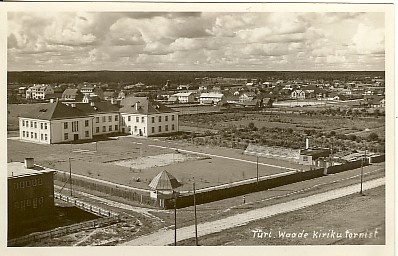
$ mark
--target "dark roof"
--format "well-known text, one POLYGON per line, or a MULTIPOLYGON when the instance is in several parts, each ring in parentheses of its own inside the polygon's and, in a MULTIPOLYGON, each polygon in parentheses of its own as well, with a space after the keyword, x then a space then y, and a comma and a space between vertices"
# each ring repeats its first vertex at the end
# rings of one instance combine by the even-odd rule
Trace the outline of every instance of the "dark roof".
POLYGON ((120 112, 123 113, 145 114, 152 114, 163 113, 178 112, 174 110, 163 105, 158 102, 151 100, 146 97, 128 97, 124 99, 123 99, 120 104, 121 105, 120 112), (137 102, 138 104, 138 111, 135 106, 137 102))
POLYGON ((321 148, 309 148, 300 151, 300 155, 313 156, 313 157, 328 156, 330 155, 330 151, 329 149, 321 148))
POLYGON ((63 97, 67 95, 72 95, 70 96, 76 95, 80 92, 79 91, 78 89, 68 88, 69 89, 65 89, 65 90, 62 94, 63 97))
POLYGON ((94 102, 94 106, 91 106, 91 103, 73 103, 75 104, 75 108, 79 110, 83 113, 87 114, 102 113, 106 113, 117 112, 119 111, 119 107, 118 106, 107 101, 96 101, 98 102, 94 102))
POLYGON ((70 118, 81 117, 86 117, 87 115, 79 110, 75 108, 66 105, 60 102, 56 101, 57 102, 44 104, 27 113, 20 115, 20 117, 36 119, 43 120, 50 120, 70 118))

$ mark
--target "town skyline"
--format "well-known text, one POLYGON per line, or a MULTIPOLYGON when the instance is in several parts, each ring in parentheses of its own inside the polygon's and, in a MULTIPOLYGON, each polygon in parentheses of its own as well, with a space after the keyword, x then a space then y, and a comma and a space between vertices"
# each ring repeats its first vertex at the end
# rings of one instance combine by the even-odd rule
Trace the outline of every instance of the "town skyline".
POLYGON ((167 12, 114 12, 110 13, 92 12, 55 12, 49 13, 16 12, 8 14, 8 37, 7 50, 9 71, 88 71, 101 70, 124 71, 262 71, 272 70, 287 71, 360 71, 383 71, 385 67, 385 34, 384 13, 363 12, 359 13, 267 13, 263 12, 253 13, 167 12))

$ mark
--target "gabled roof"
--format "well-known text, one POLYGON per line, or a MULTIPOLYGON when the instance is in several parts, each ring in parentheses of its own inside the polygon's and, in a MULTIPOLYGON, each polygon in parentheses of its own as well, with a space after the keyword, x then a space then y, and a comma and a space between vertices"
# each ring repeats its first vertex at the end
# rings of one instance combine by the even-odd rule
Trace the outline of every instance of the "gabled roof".
POLYGON ((172 190, 181 186, 183 185, 172 175, 166 171, 163 171, 161 172, 153 178, 149 185, 150 188, 154 190, 172 190))
POLYGON ((124 99, 123 99, 120 104, 121 105, 120 112, 123 113, 143 114, 147 115, 148 114, 169 113, 176 112, 178 112, 161 104, 153 100, 151 100, 146 97, 128 97, 124 99), (138 109, 136 109, 136 108, 136 103, 138 107, 138 109))
POLYGON ((76 95, 80 92, 79 91, 78 89, 68 88, 69 89, 65 89, 65 90, 62 94, 63 98, 64 97, 67 95, 75 96, 76 95))
POLYGON ((118 106, 107 101, 97 101, 92 103, 94 106, 91 105, 91 103, 72 103, 70 104, 74 104, 76 109, 77 109, 83 113, 90 115, 90 114, 101 113, 108 113, 117 112, 119 111, 119 107, 118 106))
POLYGON ((20 115, 20 117, 27 118, 29 118, 41 120, 52 120, 68 118, 85 117, 87 117, 87 115, 79 110, 75 108, 66 105, 62 103, 57 101, 58 102, 44 104, 27 113, 20 115))
POLYGON ((183 97, 188 97, 194 93, 192 92, 187 92, 183 93, 177 93, 172 96, 183 97))

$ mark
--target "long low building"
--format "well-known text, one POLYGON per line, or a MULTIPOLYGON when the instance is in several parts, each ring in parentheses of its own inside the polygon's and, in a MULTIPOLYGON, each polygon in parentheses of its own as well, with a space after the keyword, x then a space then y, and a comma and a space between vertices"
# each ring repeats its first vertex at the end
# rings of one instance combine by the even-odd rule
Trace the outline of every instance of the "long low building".
POLYGON ((70 102, 62 103, 58 101, 42 104, 29 112, 21 115, 19 119, 20 140, 47 144, 60 143, 64 143, 82 140, 90 140, 99 135, 108 135, 116 133, 120 133, 146 137, 151 136, 156 136, 178 132, 178 112, 162 105, 145 97, 130 97, 125 99, 118 105, 103 101, 83 103, 70 102))

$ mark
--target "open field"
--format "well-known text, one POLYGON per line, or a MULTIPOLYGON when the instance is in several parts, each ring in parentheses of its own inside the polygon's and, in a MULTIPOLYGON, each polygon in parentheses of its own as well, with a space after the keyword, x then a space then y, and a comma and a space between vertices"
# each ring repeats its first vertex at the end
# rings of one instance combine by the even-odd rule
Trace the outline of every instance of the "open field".
MULTIPOLYGON (((221 245, 233 245, 237 246, 254 245, 315 245, 338 244, 360 245, 369 244, 385 244, 385 186, 367 191, 365 196, 355 194, 323 203, 299 210, 256 221, 244 226, 226 230, 222 232, 204 236, 199 238, 199 244, 208 246, 221 245), (362 233, 373 233, 373 238, 354 237, 354 233, 362 233), (302 233, 308 233, 308 237, 286 237, 286 233, 295 234, 302 233), (254 231, 263 231, 271 235, 264 237, 264 233, 260 236, 254 231), (328 237, 319 237, 320 233, 330 233, 328 237), (342 237, 337 237, 336 233, 342 233, 342 237), (330 236, 333 230, 335 234, 334 238, 330 236), (284 238, 281 234, 285 234, 284 238), (376 237, 374 237, 376 231, 376 237)), ((189 239, 179 243, 179 245, 194 245, 194 239, 189 239)))
MULTIPOLYGON (((202 146, 195 146, 178 142, 174 143, 167 141, 155 139, 139 139, 126 136, 94 143, 43 145, 20 141, 13 138, 8 140, 8 161, 22 161, 26 157, 34 157, 37 164, 63 171, 69 172, 69 162, 67 158, 71 158, 71 168, 73 173, 93 178, 144 189, 149 189, 148 185, 152 178, 162 171, 167 170, 185 185, 180 190, 192 190, 192 184, 194 180, 198 189, 256 177, 256 157, 243 155, 241 150, 234 150, 222 148, 210 148, 202 146), (155 159, 166 155, 168 158, 166 163, 155 159), (140 165, 133 164, 141 161, 140 165), (140 182, 135 181, 138 177, 140 182), (146 163, 141 162, 146 159, 146 163)), ((307 170, 309 167, 287 162, 264 158, 259 158, 259 175, 264 176, 294 170, 307 170)))

